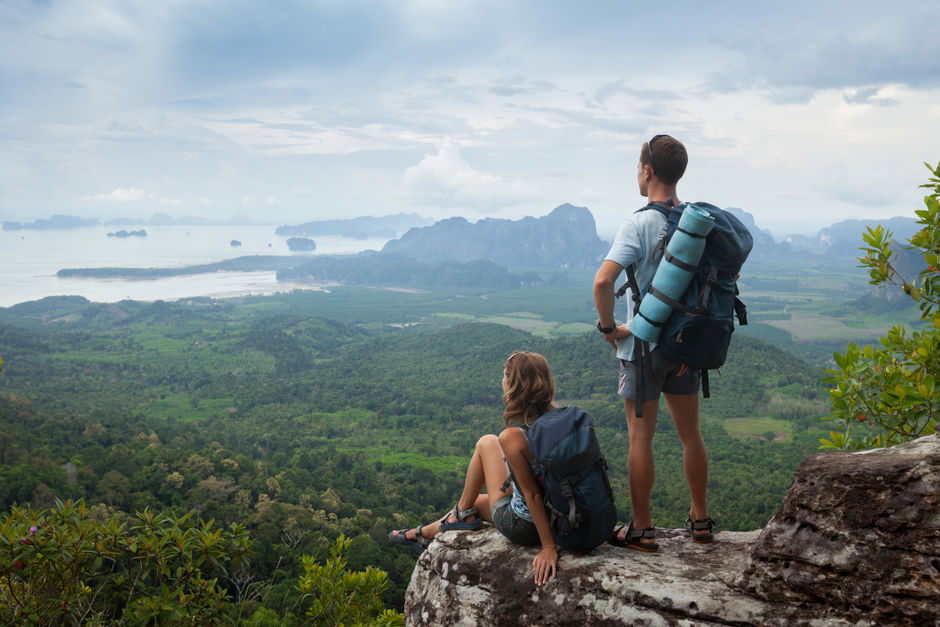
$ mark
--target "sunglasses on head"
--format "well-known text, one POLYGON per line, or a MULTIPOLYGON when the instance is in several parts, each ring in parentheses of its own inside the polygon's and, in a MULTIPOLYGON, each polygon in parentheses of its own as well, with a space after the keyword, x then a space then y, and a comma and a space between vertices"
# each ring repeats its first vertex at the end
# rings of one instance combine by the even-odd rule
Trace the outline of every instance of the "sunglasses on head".
POLYGON ((656 169, 652 148, 655 141, 661 138, 666 137, 670 137, 669 135, 661 134, 657 134, 651 138, 647 144, 648 151, 649 155, 649 164, 655 173, 656 169))

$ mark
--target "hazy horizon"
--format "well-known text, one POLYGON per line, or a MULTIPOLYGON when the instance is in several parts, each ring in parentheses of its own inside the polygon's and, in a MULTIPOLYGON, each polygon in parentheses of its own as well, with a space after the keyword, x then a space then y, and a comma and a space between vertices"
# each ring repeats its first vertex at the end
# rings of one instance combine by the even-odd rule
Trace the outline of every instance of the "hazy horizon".
MULTIPOLYGON (((435 219, 415 212, 400 211, 391 213, 375 213, 339 218, 312 218, 308 220, 286 221, 267 216, 260 216, 256 219, 246 214, 238 214, 209 218, 184 213, 176 214, 165 212, 158 212, 142 218, 130 218, 123 216, 112 218, 102 218, 91 215, 61 214, 50 214, 27 220, 10 220, 0 219, 0 223, 5 222, 29 223, 38 220, 47 220, 56 215, 64 215, 78 218, 97 219, 101 225, 110 225, 116 228, 135 225, 149 226, 149 221, 159 216, 168 216, 179 225, 199 226, 199 224, 189 224, 187 220, 199 221, 204 219, 206 226, 243 225, 270 226, 291 226, 323 220, 352 220, 360 218, 379 218, 401 214, 410 214, 427 219, 435 219), (126 224, 111 221, 128 220, 126 224)), ((917 219, 913 213, 909 216, 864 217, 852 216, 841 217, 833 222, 823 224, 817 228, 806 228, 806 224, 776 222, 777 228, 762 223, 753 213, 744 208, 734 207, 753 215, 758 228, 770 233, 775 242, 782 242, 788 237, 800 235, 810 237, 817 236, 820 230, 846 220, 856 220, 885 222, 898 218, 917 219)), ((608 220, 602 223, 592 211, 595 218, 596 228, 599 237, 611 241, 620 225, 621 220, 608 220)), ((502 218, 502 216, 471 216, 455 214, 436 219, 436 221, 459 217, 474 223, 489 218, 502 218)), ((515 220, 527 217, 540 218, 550 213, 557 205, 540 214, 534 214, 517 218, 504 218, 515 220)), ((38 229, 24 229, 25 233, 38 229)), ((626 211, 634 211, 637 207, 632 207, 626 211)), ((165 226, 160 223, 154 226, 165 226)))

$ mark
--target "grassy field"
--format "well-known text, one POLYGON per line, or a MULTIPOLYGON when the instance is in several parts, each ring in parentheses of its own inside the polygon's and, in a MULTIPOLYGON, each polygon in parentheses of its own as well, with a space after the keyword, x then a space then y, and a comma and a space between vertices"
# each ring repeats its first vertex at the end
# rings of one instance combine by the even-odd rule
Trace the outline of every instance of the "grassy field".
POLYGON ((789 421, 765 417, 751 417, 749 418, 736 418, 723 420, 722 424, 726 432, 734 437, 758 439, 779 442, 789 441, 792 434, 792 425, 789 421))
POLYGON ((805 342, 821 340, 842 340, 856 342, 864 342, 871 341, 887 332, 891 325, 879 320, 872 321, 873 326, 859 326, 856 320, 851 326, 846 320, 812 312, 796 311, 791 311, 788 320, 763 320, 766 324, 790 333, 794 342, 805 342))

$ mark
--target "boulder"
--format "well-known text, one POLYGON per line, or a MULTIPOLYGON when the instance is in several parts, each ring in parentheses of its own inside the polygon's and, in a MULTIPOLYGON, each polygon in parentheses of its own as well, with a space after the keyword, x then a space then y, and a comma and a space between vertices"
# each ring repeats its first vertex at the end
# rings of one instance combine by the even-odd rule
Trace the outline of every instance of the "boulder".
POLYGON ((795 480, 782 505, 755 542, 748 565, 733 585, 766 600, 796 604, 816 604, 845 615, 873 620, 877 624, 936 624, 940 619, 940 435, 933 435, 894 447, 847 453, 829 453, 807 456, 797 470, 795 480))
POLYGON ((650 554, 604 545, 585 555, 561 554, 558 575, 542 587, 534 586, 531 563, 538 549, 512 545, 490 526, 476 532, 452 531, 440 534, 419 559, 406 594, 405 615, 408 625, 795 625, 940 625, 940 436, 933 435, 895 448, 849 453, 829 453, 810 456, 801 465, 783 505, 762 531, 717 533, 713 544, 693 544, 682 529, 658 529, 659 553, 650 554))

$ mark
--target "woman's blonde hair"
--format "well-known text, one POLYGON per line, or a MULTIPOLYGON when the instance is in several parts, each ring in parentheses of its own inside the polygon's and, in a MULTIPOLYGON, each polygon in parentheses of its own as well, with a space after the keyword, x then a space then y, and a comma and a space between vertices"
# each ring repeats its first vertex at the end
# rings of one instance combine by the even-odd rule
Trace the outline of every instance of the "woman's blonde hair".
POLYGON ((506 426, 522 423, 529 425, 533 423, 543 414, 554 407, 553 401, 555 390, 552 374, 547 360, 541 355, 536 353, 518 351, 511 354, 505 364, 504 373, 507 385, 503 397, 505 406, 504 421, 506 426))

